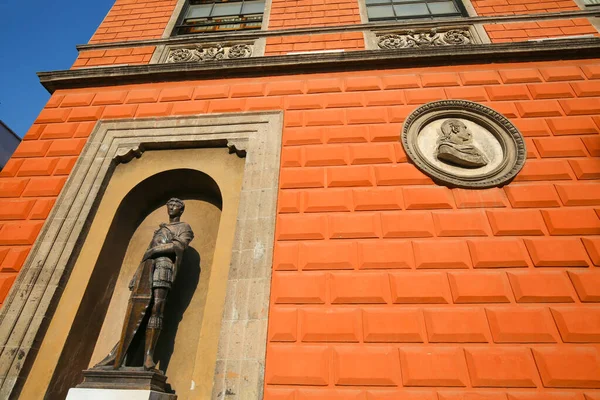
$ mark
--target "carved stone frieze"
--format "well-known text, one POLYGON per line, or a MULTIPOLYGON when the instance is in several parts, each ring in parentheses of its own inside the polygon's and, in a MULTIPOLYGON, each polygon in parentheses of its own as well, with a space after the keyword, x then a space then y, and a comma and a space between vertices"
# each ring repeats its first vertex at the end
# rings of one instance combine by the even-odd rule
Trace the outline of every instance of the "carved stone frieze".
POLYGON ((214 44, 198 45, 191 47, 182 47, 169 49, 164 63, 199 62, 227 59, 238 59, 251 57, 253 52, 253 47, 249 44, 242 43, 242 44, 227 45, 219 44, 214 44))
POLYGON ((378 34, 377 39, 378 46, 383 49, 421 48, 439 46, 464 45, 468 45, 474 42, 472 35, 468 27, 462 28, 454 28, 445 30, 434 28, 428 31, 420 31, 410 30, 398 33, 378 34))

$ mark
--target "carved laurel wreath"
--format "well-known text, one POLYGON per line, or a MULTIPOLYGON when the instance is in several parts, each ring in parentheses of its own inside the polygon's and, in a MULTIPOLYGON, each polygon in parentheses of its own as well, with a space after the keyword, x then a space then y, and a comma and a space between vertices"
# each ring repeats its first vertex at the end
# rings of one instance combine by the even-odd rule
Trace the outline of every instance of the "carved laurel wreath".
POLYGON ((490 108, 480 104, 464 100, 443 100, 428 103, 418 108, 409 115, 404 124, 401 139, 405 151, 408 157, 418 169, 439 183, 452 187, 475 188, 488 188, 502 185, 513 179, 523 167, 526 159, 526 148, 524 138, 517 128, 503 115, 490 108), (417 148, 417 143, 418 130, 423 126, 417 121, 423 121, 425 117, 432 116, 434 120, 447 117, 471 119, 469 115, 476 115, 478 120, 490 121, 499 127, 498 131, 490 132, 496 137, 503 147, 505 158, 503 164, 485 176, 472 178, 465 178, 456 176, 432 167, 424 158, 417 148))

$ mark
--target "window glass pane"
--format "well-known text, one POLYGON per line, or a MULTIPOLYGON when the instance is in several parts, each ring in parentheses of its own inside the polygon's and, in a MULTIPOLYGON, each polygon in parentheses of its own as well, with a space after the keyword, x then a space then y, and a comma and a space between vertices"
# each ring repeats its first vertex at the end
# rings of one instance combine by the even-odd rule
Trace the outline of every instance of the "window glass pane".
POLYGON ((264 5, 265 5, 264 1, 248 1, 243 4, 242 14, 252 14, 263 13, 264 11, 264 5))
POLYGON ((420 15, 429 15, 429 12, 425 4, 421 4, 415 3, 417 4, 394 5, 394 9, 398 17, 404 17, 404 16, 408 17, 420 15))
POLYGON ((586 0, 584 1, 586 5, 600 5, 600 0, 586 0))
POLYGON ((365 0, 365 2, 367 5, 374 4, 384 4, 389 3, 392 1, 390 0, 365 0))
POLYGON ((186 18, 198 18, 210 16, 209 15, 212 8, 212 4, 207 4, 205 5, 196 5, 190 6, 187 13, 186 18))
POLYGON ((453 1, 447 1, 445 2, 428 3, 429 8, 432 14, 445 14, 458 13, 458 11, 453 1))
POLYGON ((394 16, 392 6, 370 6, 372 7, 367 7, 368 17, 369 19, 386 18, 393 18, 394 16))
POLYGON ((222 3, 218 4, 215 4, 212 14, 212 16, 216 16, 239 15, 241 12, 241 3, 222 3))

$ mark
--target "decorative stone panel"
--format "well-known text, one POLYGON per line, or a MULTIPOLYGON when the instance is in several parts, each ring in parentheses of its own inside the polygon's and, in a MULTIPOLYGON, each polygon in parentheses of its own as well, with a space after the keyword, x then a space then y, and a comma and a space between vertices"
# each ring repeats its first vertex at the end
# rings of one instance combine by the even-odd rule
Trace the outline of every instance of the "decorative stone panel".
POLYGON ((367 47, 374 50, 377 49, 389 50, 404 49, 416 49, 446 46, 462 46, 483 43, 474 26, 462 25, 460 26, 452 26, 429 28, 401 29, 367 32, 367 47))
POLYGON ((378 46, 383 49, 415 48, 437 46, 460 45, 467 45, 472 43, 472 38, 468 29, 454 29, 440 32, 437 28, 433 28, 429 31, 419 32, 420 31, 410 30, 402 34, 393 34, 378 35, 378 46))
POLYGON ((248 58, 253 55, 254 47, 253 43, 208 43, 204 44, 195 44, 193 45, 166 47, 163 54, 161 63, 203 62, 208 61, 216 61, 226 59, 235 59, 248 58))

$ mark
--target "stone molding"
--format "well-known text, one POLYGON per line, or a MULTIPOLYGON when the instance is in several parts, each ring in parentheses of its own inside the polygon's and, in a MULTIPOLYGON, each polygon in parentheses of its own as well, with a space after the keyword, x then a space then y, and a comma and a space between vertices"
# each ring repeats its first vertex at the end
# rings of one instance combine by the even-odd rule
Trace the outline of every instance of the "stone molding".
POLYGON ((554 40, 542 42, 524 42, 493 44, 481 44, 465 46, 432 46, 423 48, 417 52, 413 49, 356 51, 339 53, 304 54, 277 56, 244 58, 232 60, 208 61, 200 63, 153 64, 66 70, 37 73, 42 85, 50 92, 61 89, 110 86, 170 81, 170 82, 200 79, 214 79, 250 76, 266 76, 344 71, 353 69, 372 70, 388 68, 429 67, 443 65, 480 64, 482 59, 489 63, 518 62, 597 58, 600 51, 600 38, 578 38, 576 39, 554 40))
MULTIPOLYGON (((526 158, 526 147, 524 138, 515 126, 503 115, 488 107, 474 102, 463 100, 442 100, 428 103, 419 107, 410 114, 404 123, 401 138, 402 145, 408 157, 416 166, 420 170, 438 183, 451 187, 478 189, 500 186, 510 182, 524 166, 526 158), (501 149, 496 156, 501 156, 500 161, 493 169, 486 172, 477 172, 477 169, 471 169, 468 175, 460 176, 453 172, 449 165, 438 166, 430 162, 421 147, 419 135, 426 126, 436 120, 445 118, 459 120, 464 119, 486 129, 495 139, 501 149)), ((459 168, 466 172, 466 168, 459 168)))
POLYGON ((228 373, 235 365, 235 371, 253 379, 239 379, 227 399, 262 398, 271 273, 271 268, 259 268, 262 264, 271 265, 274 239, 283 117, 281 112, 251 112, 180 117, 109 121, 98 122, 41 231, 0 312, 0 398, 8 398, 12 395, 24 364, 35 359, 34 341, 44 334, 43 321, 52 317, 51 305, 59 298, 72 265, 72 258, 77 252, 93 219, 93 213, 116 165, 141 156, 145 149, 191 148, 200 147, 229 147, 230 151, 246 157, 243 181, 225 301, 225 310, 221 324, 215 376, 213 399, 221 399, 232 384, 231 379, 225 380, 228 373), (231 352, 228 345, 230 338, 251 340, 246 352, 231 352), (249 312, 246 299, 240 299, 236 291, 242 285, 253 294, 253 312, 249 312), (252 268, 255 264, 263 276, 248 277, 246 268, 252 268), (250 253, 252 257, 241 257, 250 253))

